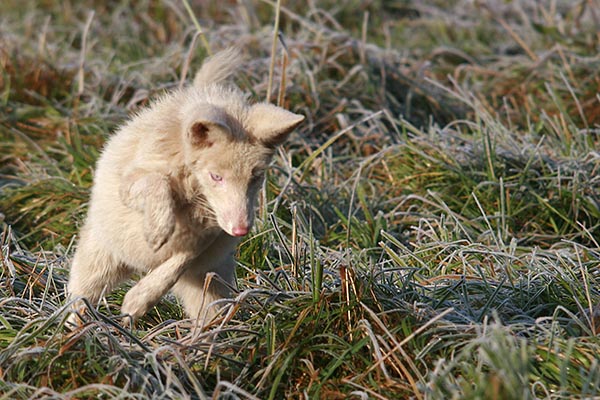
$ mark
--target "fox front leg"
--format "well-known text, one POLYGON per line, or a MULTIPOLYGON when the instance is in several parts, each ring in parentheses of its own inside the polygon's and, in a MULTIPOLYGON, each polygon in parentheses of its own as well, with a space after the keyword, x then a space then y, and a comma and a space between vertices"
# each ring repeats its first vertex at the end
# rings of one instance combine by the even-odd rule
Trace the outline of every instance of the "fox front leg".
POLYGON ((176 253, 156 268, 152 270, 127 292, 123 300, 122 309, 123 314, 127 314, 134 320, 138 319, 153 307, 173 286, 184 272, 188 262, 193 256, 186 253, 176 253))
POLYGON ((141 171, 135 171, 125 176, 120 188, 120 198, 125 205, 142 213, 143 213, 144 231, 145 238, 150 247, 155 251, 159 250, 168 240, 175 228, 175 222, 174 201, 170 185, 169 178, 165 175, 158 173, 148 173, 141 171))

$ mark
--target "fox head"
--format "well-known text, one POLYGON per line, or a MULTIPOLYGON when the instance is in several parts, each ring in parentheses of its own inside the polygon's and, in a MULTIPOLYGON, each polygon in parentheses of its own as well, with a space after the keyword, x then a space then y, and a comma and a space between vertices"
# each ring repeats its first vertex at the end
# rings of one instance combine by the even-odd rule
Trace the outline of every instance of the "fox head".
POLYGON ((292 113, 282 108, 267 103, 248 104, 246 96, 236 87, 221 83, 240 68, 241 51, 234 47, 217 53, 205 61, 196 75, 193 84, 186 93, 186 100, 181 108, 182 134, 185 162, 194 177, 201 192, 221 228, 231 236, 245 236, 252 227, 257 195, 263 181, 265 170, 269 165, 277 145, 282 144, 296 126, 304 120, 304 116, 292 113))
POLYGON ((258 192, 263 182, 265 171, 269 165, 277 145, 283 142, 304 117, 273 105, 262 103, 246 106, 239 101, 237 106, 228 106, 226 102, 219 104, 204 102, 194 102, 192 109, 188 108, 183 128, 184 153, 186 162, 220 227, 231 236, 245 236, 251 228, 254 220, 254 213, 258 192))

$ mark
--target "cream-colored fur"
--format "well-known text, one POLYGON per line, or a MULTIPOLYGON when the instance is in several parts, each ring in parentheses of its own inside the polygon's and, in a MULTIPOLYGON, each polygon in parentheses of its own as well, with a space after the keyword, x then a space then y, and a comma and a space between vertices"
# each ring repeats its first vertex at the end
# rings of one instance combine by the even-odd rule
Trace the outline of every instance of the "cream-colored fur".
MULTIPOLYGON (((276 147, 305 118, 267 103, 249 104, 245 95, 237 88, 223 82, 234 72, 239 62, 239 53, 233 48, 214 55, 204 63, 191 86, 168 94, 132 118, 109 139, 98 162, 87 217, 72 264, 68 292, 79 310, 82 304, 79 298, 85 298, 94 303, 134 272, 145 274, 125 296, 121 310, 134 318, 142 316, 170 290, 180 299, 187 314, 203 323, 214 316, 216 310, 208 304, 229 295, 228 285, 234 285, 234 252, 240 237, 246 235, 252 226, 257 193, 276 147)), ((72 314, 71 323, 78 322, 77 314, 72 314)))

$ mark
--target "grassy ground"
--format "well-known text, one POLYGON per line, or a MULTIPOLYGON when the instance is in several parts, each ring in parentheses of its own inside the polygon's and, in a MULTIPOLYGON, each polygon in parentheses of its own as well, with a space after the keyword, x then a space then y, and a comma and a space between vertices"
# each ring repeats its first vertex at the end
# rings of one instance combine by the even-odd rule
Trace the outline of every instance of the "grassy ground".
POLYGON ((126 286, 113 293, 88 317, 92 321, 73 333, 65 329, 65 285, 78 229, 84 217, 95 161, 105 139, 119 123, 159 94, 178 85, 188 65, 193 72, 208 51, 201 37, 193 44, 198 23, 211 50, 241 44, 248 60, 238 83, 258 100, 266 99, 276 5, 266 0, 192 3, 193 19, 182 1, 48 1, 10 0, 0 3, 0 249, 0 398, 214 398, 269 399, 292 398, 568 399, 600 397, 600 150, 600 4, 593 0, 569 1, 313 1, 293 6, 283 2, 279 27, 290 58, 282 80, 282 43, 277 44, 273 97, 308 119, 280 153, 267 180, 256 227, 239 249, 238 296, 227 305, 226 314, 203 332, 190 327, 173 298, 167 297, 130 332, 115 320, 126 286))

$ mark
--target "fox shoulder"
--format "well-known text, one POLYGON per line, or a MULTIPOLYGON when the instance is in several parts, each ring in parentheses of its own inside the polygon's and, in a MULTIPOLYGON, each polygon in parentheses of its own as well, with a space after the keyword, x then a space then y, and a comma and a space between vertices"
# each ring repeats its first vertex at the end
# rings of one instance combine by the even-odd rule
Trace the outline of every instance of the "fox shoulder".
POLYGON ((231 47, 213 55, 206 60, 204 62, 194 79, 194 87, 202 87, 214 83, 218 83, 225 80, 235 73, 240 66, 242 57, 240 51, 237 47, 231 47))

